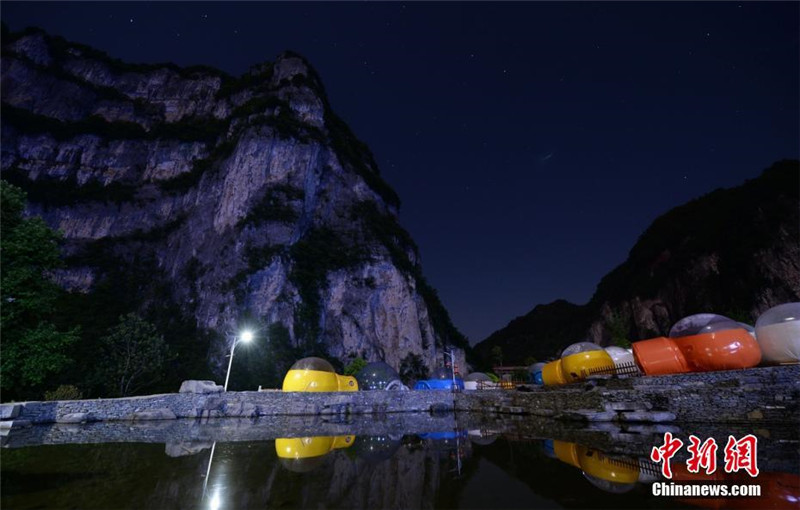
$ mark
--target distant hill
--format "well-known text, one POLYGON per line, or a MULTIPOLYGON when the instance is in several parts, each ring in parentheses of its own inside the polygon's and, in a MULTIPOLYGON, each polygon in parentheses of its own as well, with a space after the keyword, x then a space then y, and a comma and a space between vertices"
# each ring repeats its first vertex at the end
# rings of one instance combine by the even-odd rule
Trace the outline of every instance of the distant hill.
POLYGON ((702 312, 720 313, 752 324, 760 313, 777 304, 800 300, 800 199, 800 161, 783 160, 766 169, 760 176, 734 188, 717 190, 673 209, 655 220, 632 248, 626 261, 603 278, 590 301, 582 306, 561 300, 537 306, 529 313, 517 318, 475 346, 476 355, 489 361, 492 347, 501 346, 505 363, 521 363, 530 356, 542 360, 555 356, 568 344, 585 339, 606 345, 626 340, 633 341, 666 334, 673 323, 686 315, 702 312))

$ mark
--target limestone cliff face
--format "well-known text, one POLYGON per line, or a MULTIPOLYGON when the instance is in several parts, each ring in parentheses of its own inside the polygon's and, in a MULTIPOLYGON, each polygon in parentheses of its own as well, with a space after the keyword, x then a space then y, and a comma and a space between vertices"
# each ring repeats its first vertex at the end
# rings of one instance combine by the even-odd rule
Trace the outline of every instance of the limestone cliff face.
POLYGON ((734 188, 717 190, 670 211, 657 219, 641 236, 626 261, 603 278, 589 304, 576 305, 561 301, 539 306, 525 316, 516 319, 475 347, 486 360, 494 346, 501 346, 508 361, 521 362, 529 355, 542 359, 555 355, 568 344, 585 339, 607 346, 619 337, 634 341, 667 334, 672 324, 690 314, 705 312, 718 313, 753 324, 758 316, 767 309, 781 303, 800 301, 800 198, 800 163, 786 160, 775 163, 758 177, 734 188))
POLYGON ((381 178, 371 153, 330 109, 319 77, 303 58, 288 52, 236 79, 211 68, 124 64, 97 51, 34 30, 19 34, 4 33, 2 68, 2 175, 28 192, 30 213, 39 215, 64 234, 67 267, 54 276, 65 288, 90 294, 113 273, 136 267, 149 275, 138 285, 142 292, 139 307, 158 305, 158 299, 171 299, 201 328, 217 332, 211 360, 218 367, 234 332, 245 316, 263 325, 282 324, 288 331, 292 343, 311 353, 325 353, 344 361, 356 356, 384 360, 396 367, 412 352, 433 368, 445 347, 465 345, 420 270, 418 249, 398 221, 399 198, 381 178))

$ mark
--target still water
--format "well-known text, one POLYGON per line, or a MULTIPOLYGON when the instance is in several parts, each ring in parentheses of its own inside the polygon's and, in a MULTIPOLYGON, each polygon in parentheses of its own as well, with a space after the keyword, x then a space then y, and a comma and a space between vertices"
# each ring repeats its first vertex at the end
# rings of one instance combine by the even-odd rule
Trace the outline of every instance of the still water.
MULTIPOLYGON (((528 423, 515 422, 508 426, 496 422, 491 429, 456 429, 401 434, 391 425, 387 433, 367 435, 341 433, 346 430, 375 432, 376 427, 351 424, 322 427, 329 435, 252 440, 253 431, 274 430, 251 424, 215 428, 147 429, 121 424, 106 427, 76 426, 29 430, 7 440, 0 459, 1 507, 8 508, 201 508, 206 509, 259 508, 563 508, 799 508, 800 482, 797 459, 798 447, 796 433, 762 431, 761 472, 762 498, 685 498, 652 496, 651 483, 661 480, 659 468, 644 456, 603 452, 595 446, 621 451, 646 451, 650 439, 661 435, 661 430, 629 431, 564 429, 563 424, 553 425, 561 439, 540 438, 548 423, 531 428, 528 423), (594 443, 582 444, 564 438, 594 443)), ((724 473, 711 478, 725 483, 724 473)), ((676 469, 676 478, 687 473, 676 469)))

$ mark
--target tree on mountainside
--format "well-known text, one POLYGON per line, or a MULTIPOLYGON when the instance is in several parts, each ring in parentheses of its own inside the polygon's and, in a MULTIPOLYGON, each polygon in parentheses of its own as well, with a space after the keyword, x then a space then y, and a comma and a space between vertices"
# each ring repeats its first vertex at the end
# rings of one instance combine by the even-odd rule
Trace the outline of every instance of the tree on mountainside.
POLYGON ((415 353, 408 353, 401 361, 399 369, 399 376, 405 385, 412 386, 415 381, 427 379, 429 375, 429 371, 420 355, 415 353))
POLYGON ((135 314, 131 313, 121 317, 118 323, 102 341, 104 349, 104 362, 100 372, 105 385, 110 394, 122 397, 130 395, 143 388, 158 381, 163 374, 163 370, 170 357, 168 347, 162 335, 158 333, 156 327, 135 314))
POLYGON ((499 346, 494 346, 491 351, 491 361, 493 366, 502 366, 503 362, 503 349, 499 346))
POLYGON ((78 339, 78 327, 68 331, 59 331, 52 321, 55 302, 61 291, 48 277, 48 272, 60 266, 58 242, 61 236, 48 227, 40 217, 24 218, 23 213, 25 208, 26 194, 18 188, 0 180, 0 195, 2 240, 0 246, 0 332, 2 336, 2 350, 0 384, 5 396, 26 396, 42 388, 47 379, 63 370, 74 361, 67 355, 69 347, 78 339))
POLYGON ((628 328, 624 318, 617 312, 615 311, 610 314, 606 321, 606 325, 610 336, 611 345, 625 348, 629 348, 631 345, 628 328))

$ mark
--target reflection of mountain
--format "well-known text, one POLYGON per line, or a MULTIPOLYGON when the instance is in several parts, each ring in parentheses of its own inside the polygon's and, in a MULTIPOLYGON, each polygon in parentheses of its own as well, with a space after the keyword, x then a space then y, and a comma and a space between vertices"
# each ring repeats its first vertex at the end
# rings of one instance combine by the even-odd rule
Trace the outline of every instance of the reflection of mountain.
POLYGON ((674 502, 654 499, 644 485, 638 484, 625 494, 615 494, 604 491, 587 481, 582 472, 571 465, 547 456, 538 442, 511 442, 504 438, 500 438, 493 444, 475 449, 476 458, 483 458, 504 471, 508 476, 526 483, 538 496, 569 508, 584 508, 588 506, 596 508, 644 508, 675 507, 674 502))
POLYGON ((351 459, 351 450, 332 452, 316 470, 305 474, 291 473, 273 462, 268 470, 267 483, 264 487, 266 495, 265 506, 271 508, 432 508, 442 474, 440 464, 435 456, 425 449, 417 449, 403 446, 399 448, 390 458, 377 463, 372 459, 357 458, 354 451, 351 459))
POLYGON ((0 491, 3 508, 196 508, 200 500, 208 453, 174 458, 165 455, 164 444, 123 443, 125 444, 66 445, 4 450, 2 454, 2 471, 0 491))
MULTIPOLYGON (((324 449, 327 453, 315 456, 311 469, 300 472, 287 469, 278 456, 273 441, 217 443, 207 487, 207 498, 203 500, 203 488, 210 451, 204 449, 193 455, 170 457, 164 453, 164 444, 113 444, 69 445, 4 449, 2 461, 2 508, 208 508, 212 498, 217 495, 222 508, 526 508, 560 506, 571 508, 658 508, 682 506, 676 498, 653 498, 646 484, 638 483, 624 494, 607 493, 609 473, 629 474, 633 471, 589 449, 561 441, 560 455, 546 456, 540 442, 511 441, 502 436, 490 444, 481 446, 459 438, 423 439, 416 435, 399 439, 359 436, 351 447, 334 448, 332 440, 324 449), (456 451, 460 449, 462 462, 459 477, 456 451), (584 476, 584 471, 594 477, 594 483, 584 476)), ((793 496, 798 492, 790 487, 797 476, 769 472, 771 446, 759 451, 759 464, 765 477, 758 481, 793 496)))

